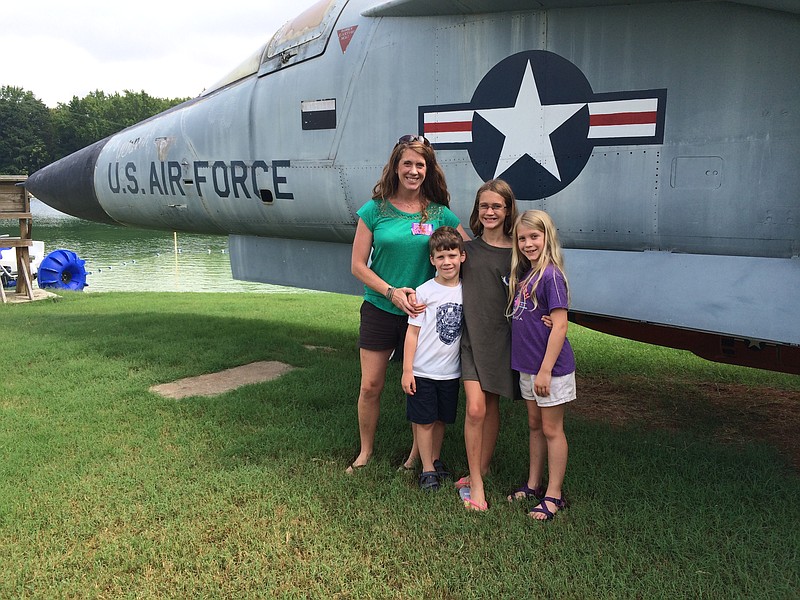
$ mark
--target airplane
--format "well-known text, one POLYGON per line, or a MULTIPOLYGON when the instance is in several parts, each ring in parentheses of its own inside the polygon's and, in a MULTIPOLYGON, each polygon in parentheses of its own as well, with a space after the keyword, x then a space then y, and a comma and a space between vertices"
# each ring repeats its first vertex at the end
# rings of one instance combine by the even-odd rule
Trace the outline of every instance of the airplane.
POLYGON ((800 3, 789 0, 682 1, 562 0, 321 0, 279 29, 258 51, 197 97, 69 155, 29 176, 26 186, 33 195, 55 209, 87 220, 136 227, 227 235, 234 278, 360 295, 363 286, 350 274, 350 253, 359 207, 367 200, 394 143, 402 134, 423 134, 434 146, 447 178, 454 212, 467 224, 478 186, 495 176, 511 183, 522 210, 537 208, 549 211, 558 226, 571 285, 573 322, 615 335, 691 351, 710 360, 798 374, 800 370, 800 100, 800 3))

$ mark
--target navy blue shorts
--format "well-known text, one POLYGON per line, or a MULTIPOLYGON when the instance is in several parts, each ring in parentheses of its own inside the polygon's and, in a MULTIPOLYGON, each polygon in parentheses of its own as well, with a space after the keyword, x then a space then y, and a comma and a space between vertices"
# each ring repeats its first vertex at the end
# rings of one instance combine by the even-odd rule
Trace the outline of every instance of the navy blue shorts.
POLYGON ((447 424, 455 423, 459 395, 460 379, 436 380, 415 376, 416 390, 415 395, 407 395, 407 419, 413 423, 420 424, 428 424, 441 421, 447 424))
POLYGON ((360 308, 359 348, 378 351, 396 349, 398 354, 402 354, 408 322, 408 316, 391 313, 378 308, 365 300, 360 308))

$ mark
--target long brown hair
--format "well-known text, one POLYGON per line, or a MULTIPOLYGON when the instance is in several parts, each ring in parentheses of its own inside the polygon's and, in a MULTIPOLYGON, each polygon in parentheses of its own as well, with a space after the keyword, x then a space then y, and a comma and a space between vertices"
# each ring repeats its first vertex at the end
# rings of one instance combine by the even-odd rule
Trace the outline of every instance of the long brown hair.
POLYGON ((506 213, 503 225, 503 231, 506 236, 511 236, 513 228, 517 218, 517 210, 515 198, 513 191, 508 183, 500 179, 493 179, 486 182, 478 188, 472 212, 469 221, 470 228, 475 236, 482 236, 484 227, 479 218, 479 206, 481 194, 486 191, 490 191, 502 196, 505 202, 506 213))
POLYGON ((433 148, 426 142, 419 141, 419 135, 416 140, 398 142, 393 149, 380 178, 373 188, 372 197, 375 201, 393 197, 399 189, 399 179, 396 171, 403 153, 407 148, 423 156, 426 163, 426 174, 421 187, 422 215, 426 217, 426 207, 429 202, 434 202, 449 208, 450 202, 450 196, 443 171, 439 165, 433 148))

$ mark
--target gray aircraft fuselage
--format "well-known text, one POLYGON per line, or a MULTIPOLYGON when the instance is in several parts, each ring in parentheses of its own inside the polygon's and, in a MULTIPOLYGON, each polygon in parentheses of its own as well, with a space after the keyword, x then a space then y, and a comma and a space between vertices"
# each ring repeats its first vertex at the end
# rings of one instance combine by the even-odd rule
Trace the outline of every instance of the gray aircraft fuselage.
POLYGON ((522 210, 539 207, 554 216, 566 253, 574 321, 611 333, 690 350, 714 360, 800 373, 800 5, 789 0, 641 2, 632 5, 614 1, 428 0, 323 0, 284 27, 261 49, 226 78, 196 98, 86 148, 31 175, 26 186, 37 197, 58 210, 86 219, 131 226, 230 235, 231 267, 236 278, 350 293, 363 289, 350 273, 350 251, 359 207, 366 202, 396 139, 406 133, 423 133, 435 147, 452 195, 451 207, 466 226, 479 185, 496 176, 511 183, 522 210))

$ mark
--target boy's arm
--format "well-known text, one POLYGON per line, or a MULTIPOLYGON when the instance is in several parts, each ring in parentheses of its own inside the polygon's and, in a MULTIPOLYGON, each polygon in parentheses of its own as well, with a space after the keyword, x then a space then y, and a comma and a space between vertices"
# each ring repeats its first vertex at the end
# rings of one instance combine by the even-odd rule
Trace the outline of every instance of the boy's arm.
POLYGON ((552 320, 552 329, 549 334, 548 341, 544 358, 534 381, 534 390, 537 395, 542 396, 546 396, 550 394, 550 385, 552 374, 552 370, 563 347, 566 337, 568 325, 567 310, 563 308, 556 308, 551 311, 550 316, 552 320))
POLYGON ((420 330, 420 326, 409 324, 407 330, 405 339, 403 361, 403 372, 401 381, 404 392, 409 395, 414 395, 416 391, 415 379, 413 373, 413 362, 417 346, 420 330))

